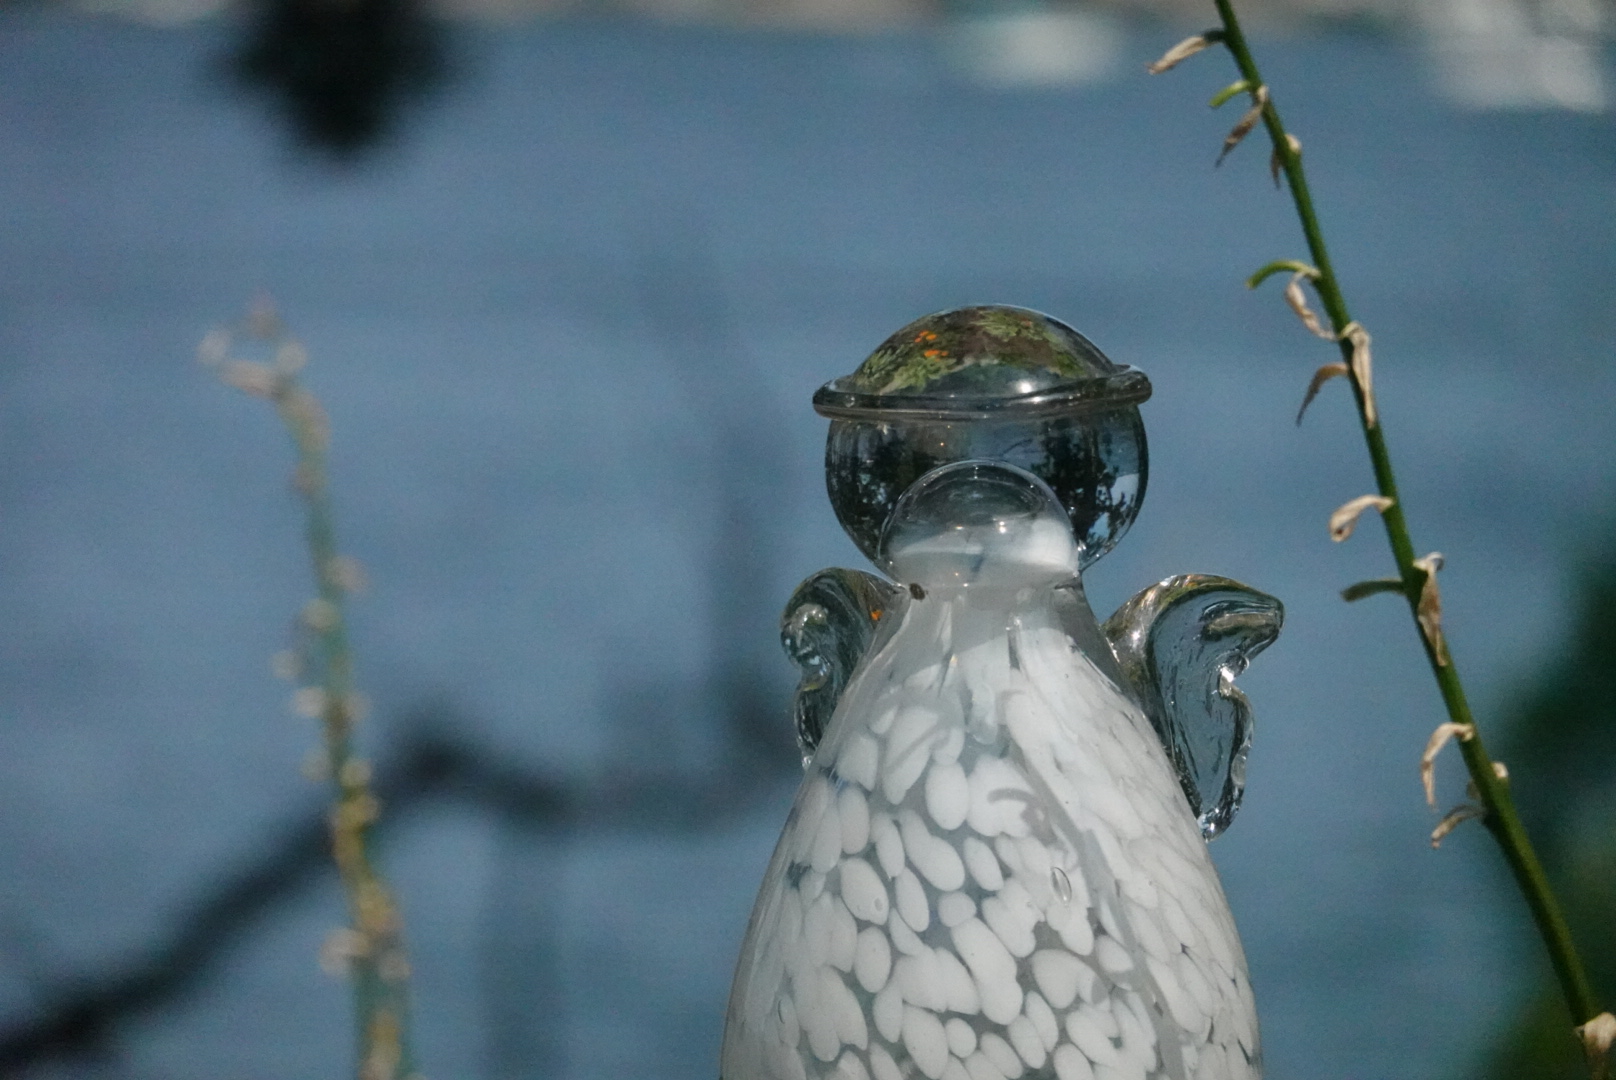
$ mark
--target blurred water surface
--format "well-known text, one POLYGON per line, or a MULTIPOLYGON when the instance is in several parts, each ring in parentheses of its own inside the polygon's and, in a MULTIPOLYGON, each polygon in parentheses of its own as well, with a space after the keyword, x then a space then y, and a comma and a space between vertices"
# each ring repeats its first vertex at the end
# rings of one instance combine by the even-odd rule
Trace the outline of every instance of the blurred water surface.
MULTIPOLYGON (((374 161, 338 171, 293 152, 272 117, 231 98, 210 74, 232 31, 225 23, 168 31, 14 9, 0 13, 0 874, 0 1035, 40 1017, 63 994, 163 942, 194 902, 319 806, 297 768, 315 733, 288 714, 266 658, 286 643, 306 582, 285 442, 267 410, 212 383, 190 360, 199 336, 267 288, 313 353, 308 381, 331 409, 341 535, 374 581, 354 616, 377 756, 421 730, 535 781, 616 794, 557 817, 469 781, 408 803, 386 843, 414 949, 422 1063, 432 1077, 707 1078, 715 1072, 724 996, 747 910, 794 784, 773 618, 796 580, 825 564, 862 565, 825 505, 813 392, 913 316, 965 302, 1014 302, 1050 311, 1153 378, 1151 490, 1133 533, 1088 575, 1097 610, 1172 572, 1222 572, 1282 597, 1286 633, 1243 680, 1260 717, 1245 810, 1214 851, 1247 945, 1272 1077, 1437 1077, 1461 1070, 1515 1000, 1514 911, 1491 901, 1494 857, 1480 829, 1464 828, 1433 855, 1414 764, 1440 709, 1405 616, 1391 601, 1342 605, 1341 586, 1385 571, 1378 529, 1332 547, 1325 516, 1371 483, 1341 385, 1330 385, 1299 432, 1293 414, 1311 369, 1330 358, 1271 293, 1245 293, 1244 274, 1304 249, 1256 144, 1210 168, 1228 122, 1203 104, 1232 74, 1211 54, 1155 80, 1136 73, 1175 31, 1134 26, 1116 79, 1065 90, 984 89, 958 77, 928 33, 841 37, 576 21, 461 32, 462 81, 374 161)), ((1277 101, 1302 141, 1353 313, 1374 333, 1381 409, 1419 542, 1442 549, 1450 640, 1485 720, 1496 720, 1506 687, 1556 650, 1567 566, 1612 499, 1616 324, 1616 128, 1602 115, 1458 112, 1432 95, 1420 53, 1385 38, 1344 36, 1259 42, 1277 101)), ((202 1078, 334 1075, 348 1066, 346 994, 313 960, 342 911, 333 881, 315 872, 211 956, 188 991, 103 1033, 93 1055, 50 1059, 30 1076, 202 1078)))

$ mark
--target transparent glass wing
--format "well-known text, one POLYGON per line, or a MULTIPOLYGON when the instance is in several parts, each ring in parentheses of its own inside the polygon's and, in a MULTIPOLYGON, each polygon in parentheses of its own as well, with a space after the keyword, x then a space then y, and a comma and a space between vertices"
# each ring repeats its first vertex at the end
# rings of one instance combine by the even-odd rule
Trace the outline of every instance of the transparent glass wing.
POLYGON ((799 585, 786 605, 781 622, 781 646, 802 672, 793 699, 793 717, 805 766, 816 750, 844 688, 883 624, 892 625, 893 620, 887 617, 900 600, 901 589, 882 578, 857 570, 833 568, 817 572, 799 585))
POLYGON ((1247 697, 1233 683, 1253 658, 1276 639, 1284 617, 1279 600, 1230 579, 1207 575, 1181 575, 1145 589, 1125 603, 1102 627, 1124 673, 1132 684, 1173 765, 1205 838, 1211 840, 1226 829, 1240 806, 1245 784, 1245 764, 1252 741, 1253 717, 1247 697))

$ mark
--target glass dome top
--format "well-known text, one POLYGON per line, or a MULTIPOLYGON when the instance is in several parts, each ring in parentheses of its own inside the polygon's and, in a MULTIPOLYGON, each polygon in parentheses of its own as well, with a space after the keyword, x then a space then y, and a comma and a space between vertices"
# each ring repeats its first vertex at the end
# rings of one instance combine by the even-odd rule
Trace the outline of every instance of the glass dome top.
POLYGON ((1151 385, 1142 371, 1110 361, 1096 346, 1066 324, 1028 308, 991 305, 958 308, 926 316, 902 328, 880 345, 853 374, 829 382, 815 394, 814 406, 821 415, 840 419, 970 418, 1054 416, 1096 408, 1134 405, 1150 397, 1151 385))

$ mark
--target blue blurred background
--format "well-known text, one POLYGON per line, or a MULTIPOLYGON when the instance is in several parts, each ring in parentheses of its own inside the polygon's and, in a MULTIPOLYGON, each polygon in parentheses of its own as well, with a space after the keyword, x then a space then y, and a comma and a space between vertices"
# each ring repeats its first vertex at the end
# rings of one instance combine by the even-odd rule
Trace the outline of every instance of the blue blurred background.
MULTIPOLYGON (((104 8, 0 7, 0 1058, 26 1077, 239 1080, 341 1075, 352 1049, 346 990, 315 959, 344 913, 320 836, 321 790, 298 775, 316 733, 269 670, 309 589, 287 444, 270 410, 220 387, 192 361, 198 339, 266 290, 314 356, 306 380, 330 409, 340 537, 373 582, 352 611, 384 809, 383 860, 405 907, 423 1071, 435 1078, 712 1078, 726 990, 751 901, 797 777, 775 616, 796 581, 824 565, 864 565, 828 511, 812 392, 915 316, 967 302, 1009 302, 1047 310, 1152 377, 1150 494, 1132 534, 1088 575, 1101 617, 1144 584, 1192 569, 1238 577, 1285 600, 1286 633, 1242 680, 1259 713, 1245 811, 1213 850, 1246 941, 1272 1078, 1447 1078, 1476 1068, 1541 969, 1483 830, 1466 826, 1433 854, 1415 763, 1441 707, 1399 604, 1340 602, 1338 589, 1389 567, 1378 527, 1336 547, 1326 515, 1372 485, 1343 385, 1331 384, 1299 430, 1292 421, 1311 370, 1331 358, 1270 291, 1247 293, 1244 275, 1305 248, 1257 140, 1211 168, 1236 107, 1210 115, 1205 99, 1236 75, 1218 52, 1152 80, 1142 63, 1212 20, 1210 6, 939 10, 903 2, 456 8, 405 26, 370 106, 332 114, 298 96, 296 51, 261 10, 156 1, 104 8)), ((1448 635, 1484 723, 1501 723, 1521 680, 1566 650, 1574 567, 1608 530, 1616 464, 1616 129, 1607 110, 1611 8, 1565 0, 1256 8, 1257 47, 1280 109, 1301 140, 1353 313, 1374 334, 1378 396, 1418 543, 1444 551, 1448 635)), ((1457 762, 1442 763, 1441 799, 1463 798, 1457 762)))

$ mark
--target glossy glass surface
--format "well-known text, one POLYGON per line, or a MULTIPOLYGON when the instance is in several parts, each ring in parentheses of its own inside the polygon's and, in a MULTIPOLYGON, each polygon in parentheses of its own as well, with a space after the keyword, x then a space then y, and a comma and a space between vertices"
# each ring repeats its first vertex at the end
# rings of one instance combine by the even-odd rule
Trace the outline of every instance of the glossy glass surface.
POLYGON ((947 419, 1028 418, 1070 414, 1092 408, 1112 408, 1139 403, 1150 396, 1150 382, 1140 371, 1112 362, 1093 343, 1066 324, 1031 309, 1000 305, 957 308, 920 318, 891 335, 852 374, 829 382, 815 396, 815 408, 824 416, 843 419, 886 420, 901 418, 947 419))
MULTIPOLYGON (((793 719, 805 767, 821 740, 846 685, 883 626, 882 620, 897 603, 899 590, 891 582, 862 571, 833 568, 817 572, 799 585, 788 602, 781 620, 781 641, 786 654, 800 669, 799 682, 793 697, 793 719)), ((894 620, 886 619, 885 625, 890 628, 894 620)))
POLYGON ((1279 600, 1229 579, 1205 575, 1181 575, 1139 592, 1110 617, 1103 627, 1126 678, 1133 685, 1178 774, 1187 799, 1208 841, 1229 827, 1244 795, 1246 761, 1253 738, 1253 718, 1248 699, 1233 683, 1253 658, 1276 639, 1284 617, 1279 600))
POLYGON ((1075 577, 1080 551, 1063 506, 1046 484, 1022 469, 970 461, 928 474, 899 499, 880 550, 905 587, 883 619, 896 619, 849 682, 814 757, 760 891, 732 992, 721 1070, 722 1080, 853 1080, 1156 1077, 1250 1080, 1260 1074, 1255 1016, 1238 938, 1178 779, 1141 707, 1076 642, 1103 642, 1075 577))
POLYGON ((877 551, 881 531, 901 496, 918 479, 940 466, 973 459, 1002 461, 1027 470, 1051 488, 1068 515, 1081 550, 1080 562, 1085 568, 1112 548, 1132 524, 1145 493, 1149 463, 1143 425, 1137 410, 1130 407, 1035 420, 875 421, 833 420, 825 450, 828 495, 840 523, 862 552, 884 569, 890 569, 877 551))
POLYGON ((822 387, 814 403, 832 422, 826 452, 828 494, 844 529, 893 582, 855 571, 826 570, 804 582, 787 607, 781 640, 803 672, 794 707, 808 771, 755 905, 731 997, 721 1068, 722 1080, 1121 1080, 1256 1080, 1262 1072, 1254 1009, 1238 937, 1203 842, 1228 825, 1242 793, 1252 714, 1233 680, 1279 630, 1279 602, 1224 578, 1178 577, 1141 592, 1100 628, 1084 596, 1080 572, 1117 542, 1137 514, 1149 469, 1138 403, 1150 392, 1143 374, 1119 367, 1064 324, 1021 308, 962 308, 917 320, 886 341, 854 374, 822 387))
POLYGON ((1068 513, 1086 566, 1112 547, 1131 524, 1145 491, 1148 463, 1143 427, 1136 406, 1150 395, 1150 382, 1141 372, 1112 362, 1092 342, 1059 320, 1028 309, 1001 305, 967 307, 936 313, 910 323, 889 337, 852 374, 828 383, 815 396, 815 409, 832 419, 826 454, 827 488, 839 520, 861 551, 884 569, 890 569, 877 552, 881 533, 899 498, 916 480, 940 466, 971 459, 1000 461, 1026 469, 1050 486, 1068 513))

